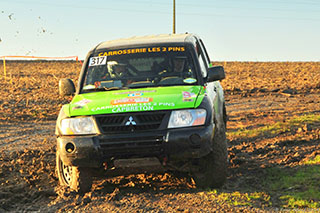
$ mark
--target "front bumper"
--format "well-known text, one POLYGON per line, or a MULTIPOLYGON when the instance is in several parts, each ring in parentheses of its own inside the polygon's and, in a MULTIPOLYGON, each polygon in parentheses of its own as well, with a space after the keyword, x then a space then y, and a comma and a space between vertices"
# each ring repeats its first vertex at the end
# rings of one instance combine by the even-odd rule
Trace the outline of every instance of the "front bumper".
POLYGON ((214 124, 208 126, 190 127, 161 131, 145 132, 107 135, 87 136, 60 136, 57 140, 57 149, 59 150, 62 161, 67 165, 86 167, 101 167, 105 163, 114 167, 114 161, 121 159, 134 159, 156 157, 164 168, 168 163, 173 165, 178 162, 184 162, 195 158, 199 158, 208 154, 211 150, 214 131, 214 124))

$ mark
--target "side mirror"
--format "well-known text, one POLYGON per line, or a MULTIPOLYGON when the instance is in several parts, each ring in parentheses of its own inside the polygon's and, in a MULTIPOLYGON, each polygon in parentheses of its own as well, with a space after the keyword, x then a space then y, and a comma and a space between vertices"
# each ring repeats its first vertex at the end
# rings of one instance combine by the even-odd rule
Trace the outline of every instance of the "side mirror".
POLYGON ((59 95, 62 96, 66 96, 71 95, 75 93, 75 87, 73 81, 70 79, 60 79, 59 84, 59 95))
POLYGON ((225 78, 225 74, 223 66, 213 66, 215 67, 210 67, 208 70, 207 82, 211 82, 224 79, 225 78))

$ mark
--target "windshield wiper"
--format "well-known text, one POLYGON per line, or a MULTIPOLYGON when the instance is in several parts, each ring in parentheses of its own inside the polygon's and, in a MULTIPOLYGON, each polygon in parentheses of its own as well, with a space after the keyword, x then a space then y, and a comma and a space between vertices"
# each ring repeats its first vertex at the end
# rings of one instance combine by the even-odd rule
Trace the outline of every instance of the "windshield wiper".
POLYGON ((140 85, 142 86, 129 86, 129 89, 133 89, 146 88, 154 87, 158 87, 158 85, 146 85, 148 86, 144 85, 140 85))

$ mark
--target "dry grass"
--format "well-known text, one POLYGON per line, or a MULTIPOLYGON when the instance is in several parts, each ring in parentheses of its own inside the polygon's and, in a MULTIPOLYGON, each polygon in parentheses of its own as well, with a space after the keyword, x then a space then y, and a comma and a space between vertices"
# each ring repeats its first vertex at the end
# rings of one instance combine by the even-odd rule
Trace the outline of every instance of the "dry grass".
POLYGON ((236 88, 242 90, 251 90, 255 88, 261 89, 265 89, 269 91, 279 89, 281 90, 289 88, 297 90, 309 90, 317 88, 318 90, 320 87, 320 62, 228 62, 224 63, 220 62, 215 62, 214 65, 226 65, 224 66, 226 73, 227 79, 222 82, 225 90, 233 90, 236 88))

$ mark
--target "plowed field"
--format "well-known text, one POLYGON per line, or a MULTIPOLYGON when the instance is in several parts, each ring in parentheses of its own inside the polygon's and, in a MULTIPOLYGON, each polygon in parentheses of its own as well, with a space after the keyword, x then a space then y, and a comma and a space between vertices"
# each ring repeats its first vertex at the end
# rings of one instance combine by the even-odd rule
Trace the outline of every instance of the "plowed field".
POLYGON ((0 63, 0 191, 0 212, 11 211, 86 211, 97 212, 113 211, 130 212, 139 211, 170 212, 175 211, 195 212, 199 211, 210 212, 217 211, 230 212, 239 211, 250 212, 290 210, 302 209, 306 211, 320 211, 320 190, 319 186, 320 176, 320 62, 280 62, 276 63, 248 62, 240 62, 214 63, 224 65, 227 78, 221 82, 225 90, 228 117, 229 171, 228 180, 223 188, 202 190, 196 189, 191 177, 172 174, 135 175, 95 180, 91 192, 81 195, 59 187, 55 171, 55 120, 61 106, 71 100, 58 96, 58 82, 60 78, 72 78, 76 83, 81 67, 78 62, 36 61, 31 62, 7 61, 6 80, 3 71, 3 64, 0 63))

